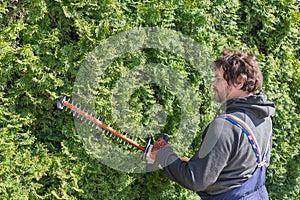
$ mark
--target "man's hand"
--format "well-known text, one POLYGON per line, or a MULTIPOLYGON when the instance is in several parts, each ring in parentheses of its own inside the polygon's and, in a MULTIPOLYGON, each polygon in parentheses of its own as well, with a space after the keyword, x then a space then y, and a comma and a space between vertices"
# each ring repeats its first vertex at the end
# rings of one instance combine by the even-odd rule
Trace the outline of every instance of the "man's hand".
POLYGON ((171 146, 165 139, 161 138, 159 138, 154 144, 151 151, 150 155, 150 159, 155 160, 156 158, 156 156, 157 152, 167 146, 171 146))
POLYGON ((190 158, 186 157, 181 157, 180 159, 184 162, 189 162, 190 158))
POLYGON ((164 134, 164 136, 160 138, 152 145, 149 142, 152 140, 149 140, 145 153, 145 157, 147 161, 148 164, 153 164, 156 158, 156 155, 158 151, 167 146, 171 146, 172 145, 168 144, 168 135, 166 134, 164 134))

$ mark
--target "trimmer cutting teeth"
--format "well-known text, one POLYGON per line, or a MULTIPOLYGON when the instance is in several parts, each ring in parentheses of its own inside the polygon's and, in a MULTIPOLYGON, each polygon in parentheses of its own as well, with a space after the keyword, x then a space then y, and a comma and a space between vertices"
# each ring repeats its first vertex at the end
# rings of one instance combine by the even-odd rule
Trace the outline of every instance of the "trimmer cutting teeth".
MULTIPOLYGON (((85 108, 81 109, 81 107, 76 104, 74 105, 73 101, 70 104, 70 100, 71 99, 67 100, 66 96, 64 96, 57 100, 57 108, 61 109, 66 108, 66 110, 70 109, 70 112, 79 119, 83 121, 83 120, 93 127, 95 126, 101 128, 106 136, 111 137, 116 136, 117 140, 119 143, 128 144, 137 148, 143 151, 144 151, 143 158, 144 159, 145 159, 147 154, 151 151, 152 147, 151 142, 151 138, 150 136, 146 146, 143 146, 137 143, 137 142, 130 138, 126 132, 123 134, 111 127, 102 122, 99 118, 97 118, 91 113, 88 112, 90 111, 85 111, 85 108)), ((167 135, 165 135, 164 138, 167 138, 167 135)))

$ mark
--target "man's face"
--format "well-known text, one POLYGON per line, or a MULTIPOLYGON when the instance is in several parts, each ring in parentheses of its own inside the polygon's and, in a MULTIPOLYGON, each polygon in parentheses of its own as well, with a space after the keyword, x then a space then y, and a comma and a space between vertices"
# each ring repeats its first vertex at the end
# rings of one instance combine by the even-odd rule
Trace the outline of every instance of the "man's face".
POLYGON ((215 78, 212 84, 215 94, 214 98, 216 102, 222 103, 226 101, 230 90, 230 87, 227 82, 223 77, 223 73, 224 73, 222 69, 217 69, 215 72, 215 78))

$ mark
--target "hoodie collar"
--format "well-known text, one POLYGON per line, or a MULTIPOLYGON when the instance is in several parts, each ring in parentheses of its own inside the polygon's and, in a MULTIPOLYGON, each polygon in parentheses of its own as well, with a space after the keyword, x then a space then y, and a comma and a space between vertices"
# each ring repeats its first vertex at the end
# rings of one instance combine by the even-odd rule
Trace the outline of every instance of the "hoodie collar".
POLYGON ((260 119, 272 116, 275 112, 275 107, 274 103, 270 102, 267 101, 267 96, 263 93, 258 93, 258 94, 245 97, 237 98, 236 98, 229 100, 223 104, 221 106, 219 113, 229 113, 233 112, 238 111, 244 112, 249 115, 260 119))

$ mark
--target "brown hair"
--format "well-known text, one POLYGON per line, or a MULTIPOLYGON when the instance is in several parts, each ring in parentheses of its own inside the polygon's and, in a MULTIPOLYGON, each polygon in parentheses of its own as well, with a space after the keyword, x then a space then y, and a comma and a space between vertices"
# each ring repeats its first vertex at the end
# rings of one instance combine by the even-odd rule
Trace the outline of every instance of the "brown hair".
POLYGON ((248 55, 241 51, 233 52, 229 50, 224 50, 221 57, 214 61, 214 65, 216 69, 222 69, 224 72, 223 78, 227 81, 228 84, 237 84, 237 80, 240 76, 244 78, 245 82, 242 88, 243 91, 253 92, 259 89, 262 85, 263 81, 263 77, 260 68, 259 64, 254 54, 248 54, 248 55))

